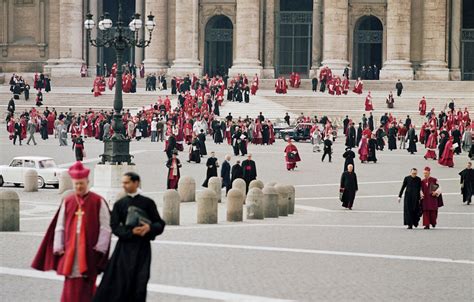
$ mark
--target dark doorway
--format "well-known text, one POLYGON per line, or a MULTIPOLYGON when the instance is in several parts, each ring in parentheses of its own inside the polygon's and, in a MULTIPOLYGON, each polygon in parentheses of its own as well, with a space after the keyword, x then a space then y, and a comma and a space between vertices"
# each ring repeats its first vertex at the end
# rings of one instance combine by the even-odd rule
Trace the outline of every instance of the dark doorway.
POLYGON ((227 17, 223 15, 218 15, 213 17, 207 22, 205 30, 205 50, 204 69, 205 73, 212 77, 216 75, 223 75, 228 73, 228 69, 232 66, 233 56, 233 25, 231 20, 227 17))
POLYGON ((354 78, 360 77, 368 79, 374 79, 373 74, 363 72, 361 67, 365 66, 367 70, 369 68, 367 67, 376 65, 377 69, 381 69, 382 61, 383 37, 383 26, 380 20, 374 16, 363 16, 357 21, 354 29, 353 58, 353 69, 352 73, 354 78))
POLYGON ((313 0, 280 0, 280 11, 276 13, 275 20, 275 30, 276 34, 275 49, 275 66, 277 75, 287 75, 293 72, 299 72, 303 77, 307 77, 311 67, 312 41, 312 20, 313 0))
MULTIPOLYGON (((103 66, 104 63, 107 64, 109 71, 111 67, 116 61, 116 54, 114 48, 101 48, 99 51, 99 60, 103 66)), ((136 10, 135 11, 136 0, 128 0, 126 1, 122 1, 123 5, 122 7, 123 13, 122 15, 124 24, 127 28, 130 21, 131 21, 136 10)), ((118 13, 118 4, 117 0, 103 0, 103 13, 108 12, 112 21, 114 27, 116 25, 118 13)), ((134 60, 134 48, 129 48, 125 50, 123 61, 124 63, 129 62, 135 63, 134 60)), ((141 16, 141 17, 143 21, 143 16, 141 16)), ((138 65, 141 62, 137 62, 138 65)))
POLYGON ((462 33, 461 32, 462 54, 462 62, 461 66, 462 80, 467 80, 474 81, 474 1, 470 0, 464 0, 463 3, 462 33))

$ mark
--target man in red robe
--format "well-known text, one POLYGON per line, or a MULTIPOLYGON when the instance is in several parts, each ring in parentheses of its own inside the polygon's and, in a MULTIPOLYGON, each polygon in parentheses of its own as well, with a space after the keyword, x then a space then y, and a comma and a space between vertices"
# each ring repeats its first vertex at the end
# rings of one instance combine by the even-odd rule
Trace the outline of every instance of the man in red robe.
POLYGON ((284 151, 285 153, 285 157, 287 169, 288 171, 293 170, 297 167, 297 162, 301 161, 298 150, 296 146, 292 144, 292 140, 290 139, 284 151))
POLYGON ((419 103, 419 111, 421 116, 425 116, 426 112, 427 105, 426 102, 425 96, 423 96, 419 103))
POLYGON ((356 80, 354 87, 353 92, 357 94, 362 94, 363 90, 363 83, 360 77, 356 80))
POLYGON ((57 274, 65 276, 65 280, 61 300, 63 302, 91 302, 95 292, 97 275, 103 271, 107 262, 111 236, 110 215, 107 204, 102 197, 88 190, 88 177, 90 170, 83 166, 81 162, 77 162, 68 169, 73 182, 74 192, 64 198, 48 229, 32 264, 32 268, 43 271, 55 270, 57 274))
POLYGON ((421 193, 421 200, 423 215, 423 224, 425 229, 430 229, 430 223, 433 228, 437 225, 438 206, 442 206, 442 200, 441 193, 437 179, 430 176, 431 169, 429 167, 425 167, 424 172, 424 179, 422 180, 421 193))
POLYGON ((373 108, 371 92, 369 90, 369 92, 366 98, 365 103, 365 111, 371 111, 375 110, 373 108))
POLYGON ((342 93, 345 95, 347 95, 350 88, 350 82, 345 76, 344 79, 342 81, 342 93))
POLYGON ((441 165, 446 166, 451 168, 454 167, 454 160, 453 162, 454 156, 454 149, 455 149, 453 145, 453 136, 450 136, 449 140, 447 141, 444 149, 442 154, 440 156, 438 162, 441 165))

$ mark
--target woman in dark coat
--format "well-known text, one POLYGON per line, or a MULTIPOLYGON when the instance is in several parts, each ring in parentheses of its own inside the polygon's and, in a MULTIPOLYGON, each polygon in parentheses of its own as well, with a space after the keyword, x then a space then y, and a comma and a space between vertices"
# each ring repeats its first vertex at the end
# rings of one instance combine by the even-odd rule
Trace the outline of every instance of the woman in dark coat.
POLYGON ((404 199, 404 225, 408 225, 408 229, 412 229, 414 225, 417 228, 421 214, 421 210, 420 203, 421 179, 417 175, 417 169, 413 168, 410 175, 405 177, 399 195, 398 201, 400 202, 402 196, 405 189, 406 189, 404 199))
POLYGON ((340 184, 340 192, 342 193, 341 198, 342 206, 351 210, 352 208, 358 187, 357 177, 353 169, 353 165, 348 165, 348 170, 342 173, 340 184))
POLYGON ((176 189, 178 188, 178 184, 180 177, 180 169, 182 165, 181 164, 179 159, 177 158, 178 152, 177 150, 174 150, 172 154, 172 158, 168 159, 166 166, 168 169, 167 185, 167 189, 176 189))

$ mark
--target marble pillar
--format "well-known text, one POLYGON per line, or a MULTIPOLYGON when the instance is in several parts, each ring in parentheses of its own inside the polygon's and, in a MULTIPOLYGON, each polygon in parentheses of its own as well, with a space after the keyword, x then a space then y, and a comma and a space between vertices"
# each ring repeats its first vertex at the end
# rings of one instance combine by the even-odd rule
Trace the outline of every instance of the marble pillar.
POLYGON ((275 56, 275 0, 265 0, 265 18, 264 25, 265 29, 264 50, 264 62, 263 77, 272 79, 275 78, 274 58, 275 56))
MULTIPOLYGON (((141 30, 139 31, 139 35, 140 39, 142 39, 147 35, 148 37, 148 31, 144 26, 145 23, 147 19, 146 15, 147 15, 144 10, 145 7, 144 2, 146 0, 136 0, 135 12, 141 15, 141 19, 143 20, 143 26, 141 30)), ((134 62, 138 68, 143 61, 144 59, 144 48, 141 48, 135 47, 134 55, 134 62)))
POLYGON ((450 30, 451 34, 450 47, 450 51, 451 55, 450 60, 450 80, 461 80, 461 70, 460 66, 461 52, 461 34, 462 26, 461 22, 462 18, 462 0, 451 0, 451 25, 450 30))
POLYGON ((152 40, 149 46, 145 50, 145 59, 144 61, 146 73, 152 72, 161 73, 165 73, 168 67, 168 51, 167 53, 168 41, 168 0, 146 0, 145 18, 151 12, 155 17, 156 26, 152 35, 152 40))
POLYGON ((348 0, 333 0, 329 1, 324 1, 323 18, 323 59, 322 66, 327 66, 332 69, 332 73, 335 75, 342 75, 345 67, 349 65, 348 58, 348 0))
POLYGON ((422 60, 420 69, 416 73, 416 78, 420 80, 449 80, 449 69, 447 68, 446 55, 446 0, 427 0, 423 2, 423 27, 422 60))
POLYGON ((318 74, 318 70, 321 65, 322 45, 321 25, 322 17, 321 12, 321 8, 322 0, 313 0, 312 33, 312 58, 311 69, 309 75, 310 78, 318 74))
POLYGON ((176 14, 175 18, 176 22, 175 31, 176 35, 175 44, 175 59, 171 68, 167 71, 171 75, 183 76, 187 74, 191 75, 192 74, 200 75, 202 72, 202 67, 198 58, 198 20, 199 0, 176 0, 176 14))
POLYGON ((59 19, 59 43, 60 47, 59 52, 59 60, 57 61, 57 65, 53 65, 50 67, 51 77, 57 77, 72 76, 76 77, 80 74, 80 69, 83 63, 83 49, 82 44, 84 40, 83 37, 83 22, 84 18, 83 9, 83 4, 82 0, 60 0, 59 19))
POLYGON ((229 75, 246 74, 250 79, 255 74, 261 77, 262 71, 261 61, 259 59, 259 47, 260 35, 259 22, 260 14, 260 0, 240 0, 237 2, 236 19, 236 56, 232 68, 229 69, 229 75))
MULTIPOLYGON (((98 51, 97 47, 92 46, 89 42, 88 45, 88 51, 89 55, 88 64, 88 72, 89 76, 93 76, 93 78, 96 74, 96 66, 98 62, 98 51)), ((98 22, 99 18, 98 9, 98 0, 90 0, 89 9, 90 13, 95 17, 93 17, 96 22, 98 22)), ((97 37, 97 25, 91 32, 91 36, 93 37, 97 37)))
POLYGON ((411 0, 387 0, 387 25, 386 29, 387 33, 387 58, 383 65, 383 67, 380 71, 380 79, 395 80, 399 79, 404 80, 413 80, 413 70, 410 58, 411 13, 411 0))

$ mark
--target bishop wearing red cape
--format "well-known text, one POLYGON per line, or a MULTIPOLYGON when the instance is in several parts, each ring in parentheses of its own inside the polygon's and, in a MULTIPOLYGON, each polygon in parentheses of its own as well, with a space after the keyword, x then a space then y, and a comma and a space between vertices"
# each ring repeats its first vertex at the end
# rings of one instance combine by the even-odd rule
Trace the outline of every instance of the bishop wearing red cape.
POLYGON ((69 173, 73 181, 75 192, 72 192, 64 198, 49 227, 31 266, 35 269, 42 271, 56 270, 57 274, 65 276, 65 280, 61 298, 61 302, 91 302, 95 292, 97 275, 105 269, 109 252, 111 233, 109 208, 102 197, 88 190, 88 177, 90 170, 83 166, 81 162, 77 162, 69 168, 69 173))
POLYGON ((288 171, 293 170, 296 168, 297 162, 301 161, 298 150, 296 146, 292 144, 292 140, 290 139, 284 151, 285 153, 285 157, 287 169, 288 171))

